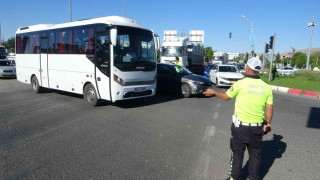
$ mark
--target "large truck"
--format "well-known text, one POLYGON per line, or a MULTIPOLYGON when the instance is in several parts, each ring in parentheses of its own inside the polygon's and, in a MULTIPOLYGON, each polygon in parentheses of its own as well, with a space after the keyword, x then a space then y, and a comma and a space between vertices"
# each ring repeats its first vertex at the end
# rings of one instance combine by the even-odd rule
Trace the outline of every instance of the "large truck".
POLYGON ((188 59, 188 69, 194 73, 197 74, 201 75, 203 74, 205 50, 201 46, 193 44, 194 43, 189 42, 188 45, 187 51, 188 59))
MULTIPOLYGON (((161 55, 160 62, 163 63, 174 64, 175 62, 176 57, 178 57, 180 62, 182 62, 184 66, 194 73, 197 74, 202 75, 203 73, 204 55, 204 49, 200 46, 195 44, 194 42, 198 42, 198 41, 191 40, 196 36, 192 36, 192 35, 194 31, 190 31, 190 39, 186 37, 178 37, 177 35, 177 31, 164 31, 164 40, 163 45, 161 49, 161 55)), ((203 39, 199 41, 200 42, 203 42, 203 39)), ((203 31, 201 37, 203 38, 203 31)))
POLYGON ((163 63, 174 64, 175 62, 176 57, 179 57, 179 61, 183 63, 184 67, 188 67, 188 63, 187 50, 188 45, 187 44, 189 40, 185 37, 172 37, 165 39, 165 41, 163 43, 160 62, 163 63))

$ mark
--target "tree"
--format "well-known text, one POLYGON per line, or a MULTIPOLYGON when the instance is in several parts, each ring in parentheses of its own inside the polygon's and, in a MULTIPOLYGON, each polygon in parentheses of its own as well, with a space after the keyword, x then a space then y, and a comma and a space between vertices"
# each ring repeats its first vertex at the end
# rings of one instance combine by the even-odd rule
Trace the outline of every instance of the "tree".
POLYGON ((249 54, 247 52, 244 60, 245 64, 248 60, 248 58, 249 54))
POLYGON ((316 52, 314 52, 310 57, 310 64, 312 68, 316 67, 320 67, 320 51, 316 52))
POLYGON ((208 62, 212 60, 214 54, 214 50, 213 52, 212 47, 206 47, 205 50, 205 61, 208 62))
POLYGON ((15 37, 13 37, 9 38, 6 42, 5 40, 2 44, 4 45, 2 46, 5 46, 9 53, 14 53, 15 51, 15 37))
POLYGON ((281 56, 278 52, 274 61, 275 65, 276 68, 277 66, 278 65, 276 64, 281 63, 281 56))
POLYGON ((255 57, 255 51, 253 49, 251 52, 251 57, 255 57))
POLYGON ((300 67, 304 66, 305 64, 306 66, 307 56, 305 53, 298 52, 296 53, 295 53, 292 59, 291 65, 294 66, 294 65, 300 67))

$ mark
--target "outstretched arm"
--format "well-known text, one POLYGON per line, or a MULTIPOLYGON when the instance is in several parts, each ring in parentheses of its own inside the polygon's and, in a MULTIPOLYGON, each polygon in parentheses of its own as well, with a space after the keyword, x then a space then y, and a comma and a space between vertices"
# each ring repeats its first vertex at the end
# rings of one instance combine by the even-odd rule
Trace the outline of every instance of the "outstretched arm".
POLYGON ((212 89, 205 89, 207 90, 202 93, 206 96, 211 96, 215 95, 217 97, 226 101, 230 99, 230 97, 225 93, 218 92, 212 89))

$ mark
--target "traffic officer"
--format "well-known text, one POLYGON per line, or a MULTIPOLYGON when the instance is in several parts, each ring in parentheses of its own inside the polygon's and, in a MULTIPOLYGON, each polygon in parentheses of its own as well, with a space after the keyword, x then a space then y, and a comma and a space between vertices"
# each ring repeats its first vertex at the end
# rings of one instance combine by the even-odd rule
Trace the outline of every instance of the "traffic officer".
POLYGON ((184 66, 182 62, 179 61, 179 57, 177 55, 175 59, 175 64, 178 65, 182 67, 184 66))
POLYGON ((212 89, 207 89, 203 94, 207 96, 211 96, 214 95, 220 99, 227 100, 236 97, 235 107, 231 129, 232 136, 230 143, 230 147, 232 151, 231 165, 228 180, 239 180, 241 176, 241 172, 244 154, 246 148, 248 149, 249 157, 249 174, 248 178, 251 180, 258 180, 259 178, 260 156, 261 158, 263 131, 266 131, 267 127, 271 127, 271 123, 273 112, 273 96, 271 86, 266 83, 259 78, 258 74, 262 66, 262 64, 260 60, 256 58, 252 58, 247 62, 246 71, 246 77, 243 79, 236 82, 224 93, 218 92, 212 89), (264 123, 264 114, 266 108, 265 120, 266 118, 266 123, 264 123))

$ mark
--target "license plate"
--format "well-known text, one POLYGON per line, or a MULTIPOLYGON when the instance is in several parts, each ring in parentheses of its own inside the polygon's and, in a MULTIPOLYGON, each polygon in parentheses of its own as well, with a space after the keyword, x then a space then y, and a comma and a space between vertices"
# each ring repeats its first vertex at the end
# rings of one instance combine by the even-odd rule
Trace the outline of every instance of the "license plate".
POLYGON ((140 88, 135 88, 135 92, 147 91, 146 90, 146 88, 144 87, 138 87, 140 88))

